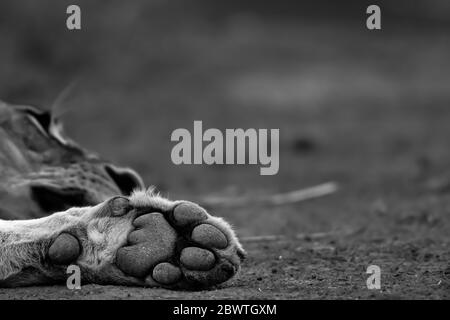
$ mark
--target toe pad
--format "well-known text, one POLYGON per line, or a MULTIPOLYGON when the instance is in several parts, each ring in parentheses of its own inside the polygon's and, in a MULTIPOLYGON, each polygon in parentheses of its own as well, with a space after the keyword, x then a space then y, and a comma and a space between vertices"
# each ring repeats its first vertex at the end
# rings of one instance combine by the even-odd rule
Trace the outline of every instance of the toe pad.
POLYGON ((173 212, 174 219, 177 225, 183 227, 189 224, 193 223, 200 222, 207 219, 207 215, 205 211, 199 206, 193 203, 185 202, 187 203, 182 203, 176 206, 173 212))
POLYGON ((228 245, 228 241, 225 235, 217 228, 209 224, 202 224, 196 227, 195 227, 193 231, 191 236, 193 240, 204 246, 208 247, 212 247, 220 249, 225 249, 228 245))
POLYGON ((188 269, 205 271, 210 270, 214 266, 215 262, 215 258, 213 253, 205 249, 194 247, 188 247, 183 249, 181 253, 180 260, 183 265, 188 269))
POLYGON ((152 272, 153 279, 159 283, 166 285, 174 284, 175 283, 180 280, 182 276, 181 271, 179 268, 169 263, 166 262, 158 264, 153 270, 153 274, 152 272))

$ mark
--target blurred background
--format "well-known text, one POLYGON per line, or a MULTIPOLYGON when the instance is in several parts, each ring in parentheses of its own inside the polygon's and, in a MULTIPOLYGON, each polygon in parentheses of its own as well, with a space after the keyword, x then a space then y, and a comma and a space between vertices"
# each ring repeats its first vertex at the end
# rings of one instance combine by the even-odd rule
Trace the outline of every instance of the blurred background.
MULTIPOLYGON (((292 234, 372 225, 378 235, 412 215, 420 220, 424 210, 437 205, 447 211, 446 179, 450 162, 449 136, 450 66, 450 2, 445 0, 397 1, 281 1, 133 0, 127 1, 1 0, 0 8, 0 98, 11 103, 32 104, 48 107, 67 85, 77 82, 63 106, 69 110, 64 116, 67 133, 82 145, 108 158, 137 170, 148 184, 156 185, 163 194, 171 198, 196 199, 203 195, 273 194, 335 180, 341 187, 339 192, 331 196, 289 206, 265 207, 256 206, 215 211, 231 220, 241 235, 292 234), (175 166, 170 159, 172 131, 177 128, 192 130, 194 120, 203 120, 203 128, 280 128, 280 170, 277 176, 259 176, 259 166, 175 166), (382 9, 382 31, 369 31, 366 27, 366 7, 377 3, 382 9), (71 4, 80 5, 82 14, 82 31, 66 30, 66 7, 71 4), (431 180, 435 189, 428 189, 431 180)), ((446 211, 437 224, 437 231, 449 225, 446 211)))

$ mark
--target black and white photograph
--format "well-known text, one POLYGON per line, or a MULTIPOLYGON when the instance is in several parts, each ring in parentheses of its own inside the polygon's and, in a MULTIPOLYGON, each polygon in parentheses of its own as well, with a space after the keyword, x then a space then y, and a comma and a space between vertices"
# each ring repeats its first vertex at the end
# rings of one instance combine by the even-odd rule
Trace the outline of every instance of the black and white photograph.
POLYGON ((448 300, 450 296, 450 2, 446 0, 381 1, 166 0, 94 1, 82 0, 0 0, 0 300, 172 300, 166 314, 206 318, 213 314, 231 318, 238 315, 275 316, 281 312, 280 300, 448 300), (191 307, 178 301, 213 300, 216 308, 191 307))

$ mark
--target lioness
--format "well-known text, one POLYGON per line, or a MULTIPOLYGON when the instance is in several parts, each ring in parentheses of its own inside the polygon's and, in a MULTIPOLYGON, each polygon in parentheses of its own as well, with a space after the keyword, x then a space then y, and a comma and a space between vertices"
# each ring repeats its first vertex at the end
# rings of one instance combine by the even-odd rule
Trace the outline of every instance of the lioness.
POLYGON ((245 253, 230 225, 220 218, 212 217, 199 205, 186 201, 171 201, 145 189, 141 177, 131 169, 118 167, 83 149, 64 134, 61 122, 50 113, 31 106, 12 105, 0 101, 0 220, 0 287, 10 287, 63 283, 67 277, 66 270, 69 265, 80 266, 82 283, 130 285, 179 289, 205 288, 228 280, 236 274, 245 253))

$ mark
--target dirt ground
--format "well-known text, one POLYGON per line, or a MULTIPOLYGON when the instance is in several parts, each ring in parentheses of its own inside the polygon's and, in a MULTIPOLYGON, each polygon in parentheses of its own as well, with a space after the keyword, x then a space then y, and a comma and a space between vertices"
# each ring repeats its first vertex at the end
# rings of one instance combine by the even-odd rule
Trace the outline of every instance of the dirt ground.
POLYGON ((64 116, 68 133, 83 145, 111 159, 134 168, 171 199, 201 200, 205 195, 268 195, 332 181, 339 184, 339 191, 330 196, 292 205, 267 207, 255 204, 236 208, 210 208, 211 213, 224 217, 234 225, 249 254, 238 278, 218 288, 200 292, 180 292, 156 289, 85 285, 79 291, 71 291, 62 286, 0 289, 0 299, 368 299, 450 299, 450 107, 450 48, 448 27, 408 22, 395 26, 387 15, 386 28, 377 34, 368 32, 359 16, 335 21, 328 16, 311 20, 306 16, 266 11, 250 12, 233 6, 217 9, 200 0, 203 9, 180 6, 176 0, 167 8, 149 1, 114 2, 112 7, 80 1, 85 17, 86 29, 76 34, 65 31, 58 13, 65 12, 63 0, 58 6, 34 6, 33 1, 1 2, 0 12, 10 12, 0 23, 0 36, 4 45, 0 51, 0 97, 11 102, 49 104, 68 82, 79 78, 79 84, 65 104, 70 111, 64 116), (176 127, 192 130, 193 120, 203 120, 204 128, 280 128, 280 172, 274 176, 260 176, 257 166, 174 166, 170 159, 170 134, 176 127), (377 264, 381 269, 381 290, 368 290, 366 268, 377 264), (256 240, 251 237, 280 235, 280 237, 256 240))
POLYGON ((62 286, 46 287, 37 287, 2 290, 0 299, 179 299, 357 299, 450 299, 450 278, 448 242, 430 239, 411 241, 390 240, 375 238, 368 241, 359 241, 359 235, 347 237, 330 237, 323 241, 307 240, 291 240, 274 243, 260 243, 247 245, 251 257, 244 265, 239 278, 223 286, 206 291, 194 292, 183 292, 170 290, 91 285, 82 286, 81 290, 69 290, 62 286), (366 286, 366 266, 370 263, 379 265, 382 271, 381 290, 368 290, 366 286))

